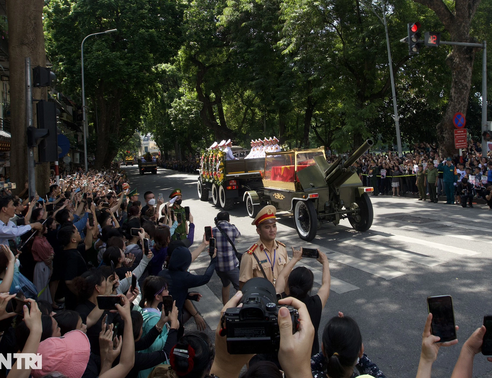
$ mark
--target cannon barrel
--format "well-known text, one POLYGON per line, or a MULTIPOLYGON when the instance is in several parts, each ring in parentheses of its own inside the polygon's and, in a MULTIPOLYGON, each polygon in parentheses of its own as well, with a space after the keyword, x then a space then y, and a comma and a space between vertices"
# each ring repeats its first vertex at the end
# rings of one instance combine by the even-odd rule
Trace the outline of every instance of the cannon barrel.
POLYGON ((333 165, 329 167, 325 176, 326 181, 330 185, 339 186, 349 178, 355 171, 351 165, 361 156, 373 145, 373 141, 371 139, 367 139, 343 164, 342 165, 338 159, 333 165))
POLYGON ((325 170, 324 175, 325 173, 325 179, 335 170, 340 163, 342 159, 343 158, 339 157, 325 170))
POLYGON ((356 160, 360 158, 374 143, 371 139, 368 139, 350 156, 344 164, 343 166, 346 168, 350 167, 352 164, 356 162, 356 160))

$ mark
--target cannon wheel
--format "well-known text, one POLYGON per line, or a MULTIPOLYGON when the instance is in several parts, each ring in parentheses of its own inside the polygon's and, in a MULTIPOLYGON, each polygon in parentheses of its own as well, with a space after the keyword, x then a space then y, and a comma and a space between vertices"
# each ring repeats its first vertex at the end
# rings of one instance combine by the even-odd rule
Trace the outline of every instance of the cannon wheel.
POLYGON ((234 199, 232 198, 227 198, 226 193, 226 191, 223 185, 219 185, 219 201, 220 207, 224 210, 229 210, 233 208, 234 206, 234 199))
POLYGON ((217 184, 213 183, 212 186, 212 201, 214 205, 215 206, 219 206, 219 190, 217 184))
POLYGON ((209 195, 209 190, 205 187, 200 179, 197 182, 197 190, 198 196, 201 201, 208 201, 209 195))
POLYGON ((371 201, 367 193, 363 193, 361 197, 356 198, 356 202, 352 203, 352 208, 359 208, 359 213, 354 216, 349 216, 348 218, 352 226, 355 230, 363 232, 367 231, 371 227, 373 220, 373 209, 371 201))
POLYGON ((259 211, 260 206, 254 205, 253 200, 250 194, 248 192, 245 203, 246 205, 246 210, 250 218, 255 218, 259 211))
POLYGON ((298 201, 295 203, 294 214, 294 218, 295 224, 299 237, 304 240, 309 241, 315 238, 317 232, 318 222, 317 217, 317 213, 314 204, 310 201, 298 201))

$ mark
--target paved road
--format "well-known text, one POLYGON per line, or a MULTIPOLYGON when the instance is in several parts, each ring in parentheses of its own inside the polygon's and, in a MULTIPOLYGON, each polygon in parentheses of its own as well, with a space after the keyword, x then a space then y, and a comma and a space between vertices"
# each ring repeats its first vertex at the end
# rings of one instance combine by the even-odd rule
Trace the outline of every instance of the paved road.
MULTIPOLYGON (((374 224, 368 232, 360 233, 353 230, 347 220, 338 225, 322 224, 313 243, 302 242, 298 237, 289 214, 280 214, 278 222, 278 238, 288 246, 301 246, 318 248, 328 256, 332 275, 330 298, 323 312, 320 330, 339 310, 355 318, 360 325, 366 352, 389 377, 415 377, 420 353, 421 336, 427 312, 426 297, 430 295, 448 294, 453 296, 456 322, 460 327, 457 346, 441 349, 433 370, 433 377, 449 377, 464 341, 482 323, 484 314, 492 314, 491 276, 492 266, 492 237, 491 233, 492 213, 486 205, 478 205, 471 209, 454 205, 434 204, 409 198, 382 196, 372 198, 375 212, 374 224)), ((213 225, 213 219, 219 210, 210 203, 199 201, 196 194, 196 176, 160 169, 158 175, 137 176, 136 168, 123 168, 128 172, 132 188, 137 187, 142 197, 145 190, 162 193, 166 199, 174 187, 182 188, 184 205, 190 206, 199 235, 206 225, 213 225)), ((220 282, 215 274, 210 283, 199 289, 204 298, 198 305, 212 329, 217 323, 221 306, 220 282)), ((237 245, 239 251, 244 251, 256 241, 256 231, 242 206, 238 206, 231 212, 231 220, 243 234, 237 245)), ((480 354, 475 357, 474 377, 492 377, 492 365, 480 354)), ((321 266, 316 260, 304 259, 300 263, 312 269, 315 276, 315 293, 321 282, 321 266)), ((207 255, 202 255, 192 267, 199 275, 209 263, 207 255)))

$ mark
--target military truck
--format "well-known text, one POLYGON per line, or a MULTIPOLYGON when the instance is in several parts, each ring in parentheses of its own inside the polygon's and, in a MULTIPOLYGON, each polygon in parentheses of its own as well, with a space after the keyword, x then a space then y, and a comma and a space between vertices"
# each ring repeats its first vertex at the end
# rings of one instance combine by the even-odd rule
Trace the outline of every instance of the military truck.
POLYGON ((373 209, 368 193, 372 192, 374 188, 363 186, 352 164, 373 144, 372 140, 368 140, 347 159, 340 157, 332 164, 327 162, 323 148, 267 153, 265 158, 259 159, 243 160, 243 167, 240 160, 222 161, 218 155, 201 171, 198 181, 198 192, 201 200, 208 200, 209 189, 211 187, 213 204, 227 210, 237 202, 244 202, 249 216, 254 218, 262 207, 268 204, 274 205, 279 211, 292 212, 296 229, 300 238, 310 242, 316 235, 319 222, 330 222, 336 225, 347 217, 353 228, 359 231, 366 231, 371 227, 373 220, 373 209), (211 169, 211 180, 206 181, 206 169, 211 169))
POLYGON ((151 159, 150 161, 141 158, 139 159, 138 160, 138 166, 139 174, 142 175, 146 172, 150 172, 153 174, 157 174, 157 162, 151 159))

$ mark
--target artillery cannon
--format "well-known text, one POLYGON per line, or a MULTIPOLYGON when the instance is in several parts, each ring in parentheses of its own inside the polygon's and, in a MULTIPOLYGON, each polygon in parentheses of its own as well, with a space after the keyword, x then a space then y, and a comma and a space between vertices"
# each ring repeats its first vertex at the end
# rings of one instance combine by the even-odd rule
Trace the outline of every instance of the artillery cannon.
POLYGON ((301 191, 305 192, 308 198, 315 198, 315 200, 304 201, 300 200, 293 205, 296 228, 300 237, 305 240, 312 240, 316 234, 317 222, 322 221, 333 222, 336 226, 341 220, 347 217, 353 228, 359 231, 366 231, 371 227, 373 220, 373 213, 372 204, 367 193, 372 192, 373 188, 363 186, 353 164, 373 145, 373 141, 369 139, 362 145, 346 160, 341 157, 337 158, 334 163, 329 164, 323 156, 319 155, 314 157, 315 164, 297 172, 301 191), (315 197, 311 192, 316 192, 315 197))

